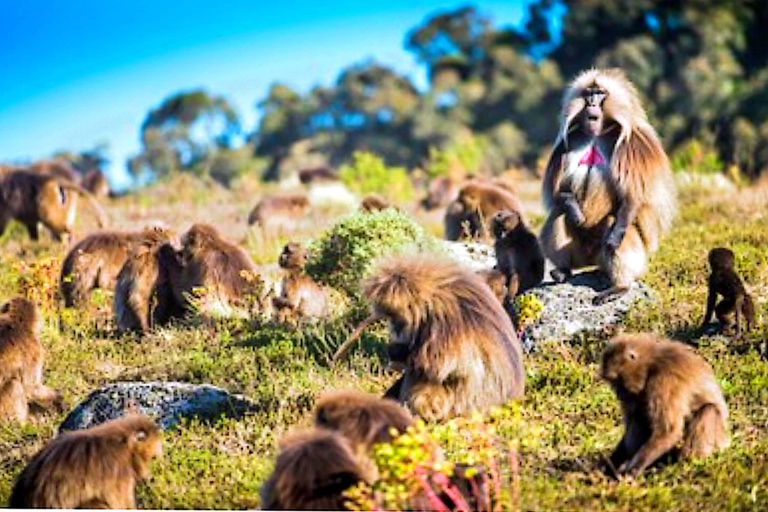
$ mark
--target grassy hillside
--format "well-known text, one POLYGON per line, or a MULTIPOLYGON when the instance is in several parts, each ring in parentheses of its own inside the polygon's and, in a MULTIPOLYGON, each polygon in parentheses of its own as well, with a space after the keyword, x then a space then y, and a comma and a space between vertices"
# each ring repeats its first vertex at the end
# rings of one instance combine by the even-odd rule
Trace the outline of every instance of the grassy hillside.
MULTIPOLYGON (((352 388, 381 393, 395 378, 383 370, 386 362, 379 343, 387 333, 374 331, 341 369, 328 366, 327 357, 354 327, 337 322, 288 331, 276 326, 229 321, 170 327, 141 337, 117 337, 111 333, 109 297, 101 295, 87 312, 62 311, 56 307, 46 310, 42 340, 47 349, 46 383, 63 390, 68 403, 75 405, 97 386, 120 380, 174 380, 217 385, 262 402, 264 411, 239 420, 222 420, 214 425, 190 422, 165 434, 165 457, 153 464, 153 476, 138 494, 143 508, 258 508, 258 488, 271 469, 278 440, 293 427, 306 425, 315 397, 330 389, 352 388)), ((617 482, 603 476, 597 468, 619 439, 622 431, 618 404, 609 387, 598 379, 596 362, 605 339, 589 338, 526 356, 527 390, 514 426, 501 417, 497 432, 520 442, 520 510, 756 510, 768 504, 768 365, 748 345, 766 339, 765 326, 738 344, 721 337, 702 338, 700 352, 714 367, 731 410, 732 448, 707 460, 688 462, 650 471, 634 482, 617 482)), ((632 315, 625 329, 661 332, 682 340, 692 339, 703 314, 706 295, 706 252, 717 244, 731 247, 764 319, 768 316, 768 191, 748 189, 735 194, 685 190, 681 195, 681 211, 673 230, 653 260, 645 281, 657 291, 658 303, 632 315)), ((182 231, 194 220, 210 221, 247 248, 256 263, 274 263, 286 239, 308 240, 332 219, 321 215, 295 233, 268 236, 247 230, 245 218, 262 190, 246 183, 231 192, 183 178, 108 204, 114 226, 134 228, 158 219, 182 231)), ((40 271, 36 282, 19 268, 19 261, 29 264, 64 255, 65 248, 52 242, 31 243, 18 228, 0 238, 0 297, 11 297, 28 285, 42 293, 51 281, 40 271)), ((33 453, 52 437, 63 417, 45 417, 27 426, 0 425, 0 503, 6 503, 14 477, 33 453)), ((535 205, 537 184, 521 184, 523 199, 535 205)), ((416 216, 432 232, 439 232, 439 216, 416 216)), ((81 211, 81 228, 86 232, 92 219, 81 211)))

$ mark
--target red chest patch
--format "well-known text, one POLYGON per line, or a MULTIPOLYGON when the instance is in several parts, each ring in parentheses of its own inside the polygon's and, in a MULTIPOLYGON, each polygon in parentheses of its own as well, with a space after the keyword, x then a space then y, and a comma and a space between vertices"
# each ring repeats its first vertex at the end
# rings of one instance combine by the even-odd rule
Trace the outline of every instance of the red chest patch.
POLYGON ((599 149, 593 144, 590 148, 579 161, 579 165, 584 165, 593 166, 602 165, 602 166, 606 165, 606 161, 599 149))

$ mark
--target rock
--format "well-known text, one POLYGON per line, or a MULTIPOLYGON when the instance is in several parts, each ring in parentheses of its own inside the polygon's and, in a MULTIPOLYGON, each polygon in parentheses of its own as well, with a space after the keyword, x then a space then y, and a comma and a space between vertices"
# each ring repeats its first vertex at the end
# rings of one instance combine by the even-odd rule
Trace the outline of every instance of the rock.
POLYGON ((635 283, 628 292, 614 300, 599 306, 592 305, 592 301, 598 292, 608 288, 610 283, 607 277, 596 272, 587 272, 575 275, 565 283, 546 282, 536 288, 529 291, 542 303, 543 309, 538 319, 532 324, 526 327, 522 335, 523 348, 527 351, 536 350, 547 342, 571 340, 574 336, 584 333, 598 333, 606 331, 620 323, 637 302, 651 301, 654 297, 652 290, 640 282, 635 283))
POLYGON ((440 240, 441 243, 450 258, 465 266, 475 271, 493 268, 496 263, 495 251, 493 247, 479 243, 473 242, 463 242, 440 240))
POLYGON ((108 385, 93 392, 70 413, 60 427, 60 431, 76 430, 91 427, 122 416, 127 408, 135 407, 136 411, 147 415, 156 420, 162 429, 168 429, 184 418, 216 419, 222 415, 234 417, 242 416, 245 412, 258 409, 256 403, 241 395, 233 395, 223 389, 210 385, 197 385, 174 382, 122 382, 108 385))

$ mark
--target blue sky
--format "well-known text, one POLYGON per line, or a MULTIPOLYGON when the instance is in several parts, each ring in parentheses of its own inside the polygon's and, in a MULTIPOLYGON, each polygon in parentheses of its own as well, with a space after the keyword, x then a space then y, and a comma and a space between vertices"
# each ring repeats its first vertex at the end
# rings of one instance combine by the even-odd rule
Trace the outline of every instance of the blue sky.
MULTIPOLYGON (((270 84, 279 80, 304 92, 316 84, 331 84, 343 67, 372 57, 408 75, 423 88, 426 78, 412 55, 403 50, 405 33, 435 12, 457 8, 467 2, 442 2, 425 0, 351 1, 188 0, 183 2, 125 0, 30 0, 14 2, 0 1, 0 85, 0 162, 29 160, 46 157, 58 150, 87 150, 102 142, 109 143, 110 177, 115 185, 126 185, 125 159, 139 150, 139 128, 148 110, 178 90, 202 87, 227 97, 237 108, 247 130, 253 129, 257 114, 255 103, 264 97, 270 84)), ((499 26, 519 23, 524 16, 526 0, 474 3, 499 26)))

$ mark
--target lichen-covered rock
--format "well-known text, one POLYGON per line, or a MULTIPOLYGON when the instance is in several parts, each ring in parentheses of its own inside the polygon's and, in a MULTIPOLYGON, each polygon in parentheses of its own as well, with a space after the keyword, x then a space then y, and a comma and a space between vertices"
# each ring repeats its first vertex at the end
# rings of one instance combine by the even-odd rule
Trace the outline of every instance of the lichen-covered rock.
POLYGON ((197 385, 174 382, 123 382, 107 385, 93 392, 69 414, 60 427, 60 432, 88 428, 122 416, 127 409, 150 416, 164 429, 168 429, 184 418, 214 419, 223 415, 237 417, 248 411, 257 409, 256 403, 240 395, 233 395, 222 389, 211 385, 197 385))
POLYGON ((496 260, 494 248, 490 246, 474 242, 445 241, 440 241, 449 257, 459 263, 475 271, 490 269, 496 265, 496 260))
POLYGON ((628 292, 609 302, 599 306, 593 305, 592 301, 599 291, 607 289, 610 284, 608 278, 596 272, 576 274, 567 283, 557 284, 549 281, 530 291, 542 304, 543 308, 538 319, 524 329, 522 336, 522 343, 526 351, 536 350, 547 342, 571 340, 574 336, 586 333, 599 333, 609 330, 621 322, 630 310, 643 302, 653 300, 654 296, 651 289, 639 282, 634 284, 628 292))

